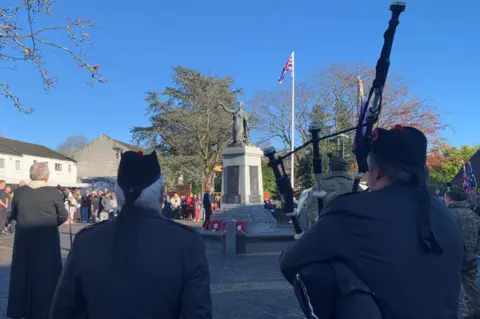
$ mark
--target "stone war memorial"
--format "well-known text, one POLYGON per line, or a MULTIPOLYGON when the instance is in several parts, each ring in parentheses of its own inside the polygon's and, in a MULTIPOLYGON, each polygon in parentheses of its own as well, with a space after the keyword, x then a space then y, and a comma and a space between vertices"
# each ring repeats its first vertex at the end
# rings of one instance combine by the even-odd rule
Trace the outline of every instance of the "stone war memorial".
POLYGON ((293 229, 280 228, 270 211, 264 208, 262 169, 261 163, 263 154, 260 148, 250 143, 248 121, 247 116, 243 109, 243 103, 239 102, 237 109, 223 108, 233 116, 232 135, 232 141, 223 151, 222 190, 221 211, 214 214, 208 229, 202 231, 205 240, 218 242, 218 248, 228 250, 229 237, 233 237, 234 244, 236 253, 264 252, 270 250, 277 251, 287 243, 293 241, 293 229))

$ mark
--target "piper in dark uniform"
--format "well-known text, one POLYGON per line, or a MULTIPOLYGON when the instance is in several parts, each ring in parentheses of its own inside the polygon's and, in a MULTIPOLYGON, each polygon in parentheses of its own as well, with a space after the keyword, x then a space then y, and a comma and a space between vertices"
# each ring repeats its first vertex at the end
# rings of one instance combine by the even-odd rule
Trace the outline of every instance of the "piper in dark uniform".
POLYGON ((163 200, 164 190, 160 167, 155 152, 144 156, 143 153, 125 152, 121 157, 115 191, 121 211, 115 219, 87 227, 77 234, 54 296, 50 315, 51 319, 77 318, 84 316, 91 319, 100 318, 120 318, 208 319, 212 318, 212 309, 210 288, 209 269, 204 246, 200 235, 192 229, 160 216, 163 200))
POLYGON ((303 237, 286 251, 281 258, 281 269, 286 279, 295 285, 303 270, 315 265, 324 271, 319 275, 322 284, 310 287, 314 295, 325 297, 310 301, 311 310, 319 311, 331 310, 329 314, 311 316, 315 318, 338 318, 335 313, 340 296, 366 292, 374 297, 383 318, 417 318, 421 319, 446 318, 457 318, 463 251, 462 239, 452 214, 439 201, 432 198, 426 187, 425 166, 426 162, 427 140, 424 134, 415 128, 397 125, 391 130, 378 128, 374 131, 368 159, 367 182, 371 192, 354 193, 338 196, 326 206, 315 226, 305 233, 303 237), (338 277, 339 262, 354 275, 345 277, 338 277), (361 286, 347 281, 356 277, 361 286))

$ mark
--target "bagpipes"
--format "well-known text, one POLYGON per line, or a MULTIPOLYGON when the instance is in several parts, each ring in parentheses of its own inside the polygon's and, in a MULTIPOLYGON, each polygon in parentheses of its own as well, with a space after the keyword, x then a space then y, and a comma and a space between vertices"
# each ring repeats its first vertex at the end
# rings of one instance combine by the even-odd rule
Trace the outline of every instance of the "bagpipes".
POLYGON ((272 168, 275 176, 277 188, 283 204, 284 213, 291 218, 295 231, 295 238, 298 239, 303 235, 303 231, 297 219, 297 215, 294 211, 294 192, 289 178, 285 170, 283 161, 290 156, 299 151, 312 144, 313 148, 313 167, 316 184, 316 191, 312 194, 317 197, 319 214, 323 208, 323 200, 327 193, 320 189, 322 174, 322 159, 320 151, 320 141, 334 137, 338 135, 356 131, 353 148, 353 152, 356 158, 358 170, 353 183, 352 191, 357 192, 361 180, 368 170, 367 159, 371 144, 373 127, 377 122, 381 112, 382 104, 382 96, 390 64, 390 56, 396 29, 399 24, 399 17, 406 7, 406 3, 402 2, 393 2, 390 6, 390 10, 392 14, 388 27, 384 34, 384 42, 381 53, 376 65, 376 72, 374 80, 367 99, 361 109, 357 126, 350 128, 324 136, 320 136, 321 130, 321 125, 317 124, 311 124, 310 131, 312 138, 304 144, 281 156, 275 157, 276 151, 274 147, 269 147, 263 150, 264 154, 269 160, 268 166, 272 168), (374 97, 371 107, 369 105, 372 95, 374 97))

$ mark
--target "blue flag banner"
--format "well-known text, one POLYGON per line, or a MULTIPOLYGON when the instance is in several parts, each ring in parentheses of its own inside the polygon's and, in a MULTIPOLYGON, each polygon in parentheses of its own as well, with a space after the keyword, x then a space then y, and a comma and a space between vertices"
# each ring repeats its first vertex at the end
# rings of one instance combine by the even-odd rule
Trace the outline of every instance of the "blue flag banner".
POLYGON ((468 163, 470 170, 470 189, 474 189, 474 191, 477 187, 477 183, 473 168, 473 167, 470 161, 468 163))

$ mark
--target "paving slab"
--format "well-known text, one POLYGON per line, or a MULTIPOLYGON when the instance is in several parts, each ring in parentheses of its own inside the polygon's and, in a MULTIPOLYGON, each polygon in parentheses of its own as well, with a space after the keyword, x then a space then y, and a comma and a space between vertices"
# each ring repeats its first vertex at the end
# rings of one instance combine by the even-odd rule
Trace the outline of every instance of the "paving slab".
MULTIPOLYGON (((214 319, 232 319, 243 318, 253 319, 257 318, 268 319, 272 318, 285 319, 291 319, 304 318, 295 298, 292 288, 283 278, 278 267, 278 254, 254 254, 246 256, 238 256, 234 259, 226 259, 219 252, 207 252, 211 273, 211 287, 214 311, 214 319)), ((0 236, 0 318, 5 318, 8 298, 8 288, 10 273, 11 256, 13 245, 13 235, 0 236)), ((70 248, 69 227, 65 225, 60 228, 62 253, 65 258, 70 248)), ((72 229, 73 235, 84 227, 84 224, 73 224, 72 229)))

